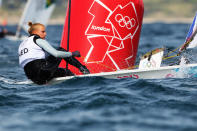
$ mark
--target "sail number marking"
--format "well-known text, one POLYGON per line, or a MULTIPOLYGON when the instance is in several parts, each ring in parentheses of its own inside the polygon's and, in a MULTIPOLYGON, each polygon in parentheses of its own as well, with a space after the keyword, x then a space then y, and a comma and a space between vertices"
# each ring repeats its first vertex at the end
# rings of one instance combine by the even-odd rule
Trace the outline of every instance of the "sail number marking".
POLYGON ((130 74, 132 75, 122 76, 121 76, 116 77, 120 79, 123 78, 130 78, 139 79, 139 76, 135 74, 130 74))

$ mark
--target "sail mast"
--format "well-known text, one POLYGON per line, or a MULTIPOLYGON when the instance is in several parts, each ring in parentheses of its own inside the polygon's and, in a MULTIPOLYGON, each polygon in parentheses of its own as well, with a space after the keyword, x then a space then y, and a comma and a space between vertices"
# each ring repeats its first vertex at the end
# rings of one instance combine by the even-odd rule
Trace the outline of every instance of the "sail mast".
POLYGON ((69 8, 68 12, 69 10, 68 15, 68 31, 67 35, 68 33, 67 40, 67 51, 69 51, 69 47, 70 33, 70 23, 71 9, 71 0, 69 0, 69 8))
MULTIPOLYGON (((68 15, 68 27, 67 40, 67 51, 69 51, 69 47, 70 33, 70 23, 71 9, 71 0, 69 0, 69 4, 68 15)), ((66 69, 68 69, 68 63, 66 63, 66 69)))

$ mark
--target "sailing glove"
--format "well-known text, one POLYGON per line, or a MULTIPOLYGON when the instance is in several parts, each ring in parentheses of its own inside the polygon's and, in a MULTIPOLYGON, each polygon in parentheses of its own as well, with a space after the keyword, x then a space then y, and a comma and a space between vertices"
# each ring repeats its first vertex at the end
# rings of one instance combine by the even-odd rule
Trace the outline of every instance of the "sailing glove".
POLYGON ((74 51, 73 53, 72 51, 72 56, 77 57, 81 57, 80 52, 78 51, 74 51))

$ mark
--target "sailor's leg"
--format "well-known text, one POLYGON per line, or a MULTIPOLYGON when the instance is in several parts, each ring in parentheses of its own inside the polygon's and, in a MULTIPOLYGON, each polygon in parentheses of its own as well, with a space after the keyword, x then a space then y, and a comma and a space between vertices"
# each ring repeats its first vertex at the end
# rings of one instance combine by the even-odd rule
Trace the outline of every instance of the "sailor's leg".
POLYGON ((46 63, 47 64, 43 65, 42 71, 50 72, 50 77, 49 75, 50 79, 52 79, 58 77, 72 76, 74 75, 71 71, 67 69, 68 70, 61 68, 59 68, 59 65, 62 59, 61 58, 57 58, 51 55, 46 58, 46 63))
POLYGON ((61 77, 70 76, 74 76, 74 74, 68 69, 58 68, 54 73, 52 77, 54 78, 61 77))
MULTIPOLYGON (((79 69, 83 74, 90 74, 90 72, 85 65, 83 65, 74 57, 67 57, 69 58, 64 58, 65 61, 69 63, 68 64, 72 65, 79 69)), ((66 51, 66 50, 60 47, 58 50, 62 51, 66 51)))
POLYGON ((46 66, 45 64, 43 68, 48 69, 57 69, 58 68, 60 63, 62 59, 61 58, 57 58, 51 55, 49 55, 46 59, 46 66))
POLYGON ((38 59, 40 60, 35 60, 25 65, 24 69, 25 73, 28 78, 29 79, 30 79, 35 83, 40 85, 48 83, 46 82, 49 81, 51 76, 51 71, 49 70, 43 70, 44 65, 46 65, 46 61, 43 59, 38 59))
POLYGON ((83 74, 90 74, 90 72, 85 65, 82 65, 76 58, 72 57, 67 57, 69 58, 64 58, 65 61, 69 63, 68 64, 72 65, 79 69, 83 74))

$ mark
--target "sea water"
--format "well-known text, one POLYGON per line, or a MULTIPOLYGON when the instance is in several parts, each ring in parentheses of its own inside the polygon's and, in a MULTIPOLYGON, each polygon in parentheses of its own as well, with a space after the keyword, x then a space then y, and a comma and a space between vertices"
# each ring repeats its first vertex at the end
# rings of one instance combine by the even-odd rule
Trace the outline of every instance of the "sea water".
MULTIPOLYGON (((59 84, 43 86, 23 84, 15 84, 19 81, 25 81, 27 80, 22 69, 18 66, 18 60, 17 49, 20 43, 19 41, 10 41, 2 38, 0 41, 1 46, 0 51, 0 131, 197 131, 197 79, 193 78, 171 79, 152 80, 122 79, 117 80, 100 78, 82 78, 72 79, 59 84)), ((151 50, 156 48, 165 47, 172 50, 183 44, 185 37, 189 28, 189 24, 174 24, 152 23, 143 25, 139 48, 138 51, 138 57, 151 50)), ((63 25, 52 25, 47 28, 48 37, 47 37, 48 41, 55 47, 59 47, 63 25)), ((7 28, 12 31, 16 31, 16 26, 8 26, 7 28)))

